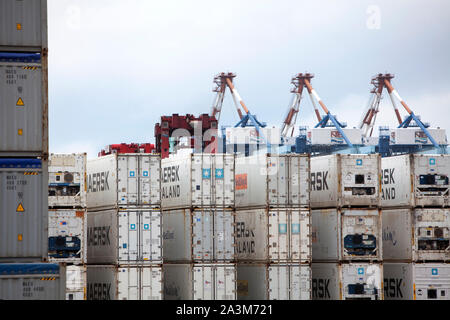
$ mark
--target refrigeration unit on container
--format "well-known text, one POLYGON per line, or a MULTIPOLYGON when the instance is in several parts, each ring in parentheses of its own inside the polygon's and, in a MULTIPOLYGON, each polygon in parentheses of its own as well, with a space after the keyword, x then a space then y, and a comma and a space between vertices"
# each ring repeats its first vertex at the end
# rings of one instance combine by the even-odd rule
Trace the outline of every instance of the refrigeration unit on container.
POLYGON ((163 242, 164 262, 176 262, 180 263, 201 262, 205 263, 220 262, 233 262, 235 259, 235 214, 232 210, 219 207, 211 208, 204 207, 193 210, 189 209, 177 209, 163 212, 163 242))
POLYGON ((161 205, 164 210, 170 209, 192 207, 218 206, 227 207, 234 207, 234 155, 230 154, 194 154, 190 153, 186 154, 182 153, 168 156, 170 157, 161 160, 161 205))
POLYGON ((131 208, 127 209, 113 209, 94 212, 89 211, 87 215, 87 264, 93 264, 129 265, 130 264, 137 265, 162 264, 162 218, 160 209, 144 209, 131 208))
POLYGON ((259 154, 247 157, 240 156, 236 157, 235 166, 235 196, 236 208, 247 208, 267 206, 274 207, 282 206, 287 207, 293 206, 300 207, 309 207, 310 193, 309 189, 310 157, 306 155, 282 154, 259 154))
MULTIPOLYGON (((10 53, 0 52, 0 75, 1 79, 0 88, 0 137, 0 152, 5 156, 14 156, 35 157, 48 152, 48 120, 47 97, 47 87, 44 78, 44 71, 42 67, 40 54, 32 53, 10 53)), ((0 25, 5 22, 0 19, 0 25)), ((0 34, 4 31, 0 28, 0 34)), ((0 5, 4 4, 3 0, 0 5)))
POLYGON ((414 209, 404 208, 399 209, 386 209, 382 211, 383 229, 383 261, 450 261, 450 208, 418 208, 414 209))
POLYGON ((31 51, 40 52, 42 48, 47 48, 47 0, 2 0, 0 3, 0 51, 31 51))
POLYGON ((314 157, 311 162, 311 208, 353 207, 377 207, 380 203, 380 177, 381 159, 378 154, 337 154, 333 155, 314 157))
POLYGON ((382 184, 382 195, 381 204, 383 208, 392 207, 442 207, 450 205, 449 194, 450 187, 449 183, 450 171, 450 155, 410 154, 383 158, 381 162, 382 184))
POLYGON ((85 208, 87 204, 86 195, 86 167, 87 157, 86 153, 81 153, 79 154, 50 154, 49 161, 49 193, 48 197, 49 207, 70 207, 85 208))
POLYGON ((64 265, 49 263, 25 263, 27 264, 17 263, 6 264, 0 263, 0 300, 64 300, 66 291, 66 271, 64 265))
POLYGON ((307 263, 311 262, 311 228, 310 211, 307 209, 293 208, 272 208, 268 209, 257 209, 238 211, 236 213, 236 233, 235 237, 236 245, 236 258, 238 262, 254 262, 267 263, 271 262, 284 263, 290 262, 307 263))
POLYGON ((384 263, 384 294, 385 300, 450 300, 450 264, 438 263, 384 263))
POLYGON ((87 270, 85 265, 66 265, 66 300, 86 300, 87 276, 87 270))
POLYGON ((237 296, 238 300, 311 300, 311 269, 310 264, 239 264, 237 268, 237 296))
POLYGON ((164 264, 163 268, 164 272, 164 300, 236 300, 236 264, 164 264))
POLYGON ((163 275, 161 266, 123 266, 101 265, 87 265, 87 300, 163 300, 163 275))
POLYGON ((47 195, 48 177, 47 173, 48 167, 47 162, 40 159, 28 158, 0 158, 0 261, 7 262, 29 262, 46 261, 48 254, 48 208, 47 195))
MULTIPOLYGON (((396 145, 411 145, 415 144, 422 145, 431 145, 432 143, 428 137, 422 129, 418 127, 413 127, 411 128, 398 128, 391 130, 390 143, 396 145)), ((447 145, 447 140, 446 133, 445 129, 435 128, 428 128, 427 130, 436 142, 440 145, 447 145)))
POLYGON ((77 264, 81 264, 86 263, 86 250, 87 224, 86 209, 49 209, 48 214, 48 249, 49 261, 56 262, 61 262, 77 264))
POLYGON ((312 263, 312 300, 383 300, 382 282, 383 276, 383 265, 379 263, 347 263, 343 264, 335 263, 312 263))
POLYGON ((382 242, 382 224, 381 211, 378 209, 316 209, 311 211, 312 219, 312 260, 316 262, 325 261, 329 262, 363 260, 368 261, 383 261, 382 242))
POLYGON ((87 167, 87 205, 89 209, 107 209, 115 207, 140 206, 153 207, 160 206, 160 156, 148 154, 113 154, 88 160, 87 167))

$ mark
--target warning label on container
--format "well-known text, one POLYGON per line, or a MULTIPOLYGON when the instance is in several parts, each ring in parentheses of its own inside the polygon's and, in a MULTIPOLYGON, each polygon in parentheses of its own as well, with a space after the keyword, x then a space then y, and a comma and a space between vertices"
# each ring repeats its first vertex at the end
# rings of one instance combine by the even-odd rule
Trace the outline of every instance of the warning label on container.
POLYGON ((247 174, 237 174, 239 175, 235 175, 235 189, 238 190, 243 190, 247 189, 247 174))
POLYGON ((23 102, 22 98, 19 97, 19 98, 16 103, 16 106, 24 106, 24 102, 23 102))
POLYGON ((17 206, 16 212, 24 212, 25 211, 23 206, 22 203, 19 203, 18 208, 17 206))

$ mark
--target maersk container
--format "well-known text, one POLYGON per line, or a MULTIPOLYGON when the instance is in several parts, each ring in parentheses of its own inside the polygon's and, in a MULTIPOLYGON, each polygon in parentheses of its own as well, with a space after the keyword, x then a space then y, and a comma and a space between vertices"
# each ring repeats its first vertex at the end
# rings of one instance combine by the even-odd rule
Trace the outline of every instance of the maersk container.
MULTIPOLYGON (((411 127, 409 128, 397 128, 391 131, 390 144, 399 145, 432 145, 431 141, 422 129, 418 127, 411 127)), ((436 142, 440 145, 447 145, 447 138, 445 129, 435 128, 428 128, 427 130, 436 142)))
POLYGON ((450 264, 438 263, 384 263, 384 296, 386 300, 450 300, 450 264))
POLYGON ((31 51, 40 52, 42 48, 47 48, 47 0, 2 0, 0 3, 0 51, 31 51))
POLYGON ((238 211, 236 213, 236 258, 238 262, 254 262, 267 263, 274 262, 281 263, 294 262, 309 263, 311 260, 311 227, 310 212, 308 209, 292 208, 272 208, 270 209, 257 209, 238 211))
MULTIPOLYGON (((335 128, 314 128, 310 130, 311 138, 311 144, 316 145, 338 145, 347 144, 343 137, 341 133, 335 128)), ((363 138, 361 129, 351 128, 342 128, 343 131, 349 140, 353 144, 360 145, 363 143, 362 140, 363 138)))
POLYGON ((211 206, 234 207, 234 155, 230 154, 180 154, 170 155, 168 158, 161 160, 161 205, 164 210, 179 208, 200 207, 211 206))
POLYGON ((0 261, 7 262, 29 262, 46 261, 48 254, 48 206, 47 197, 48 175, 47 171, 48 167, 47 162, 40 159, 22 158, 0 158, 0 261))
POLYGON ((86 263, 87 228, 86 209, 49 209, 48 214, 48 249, 49 261, 70 263, 75 264, 81 264, 86 263))
POLYGON ((383 210, 382 216, 383 222, 383 261, 401 261, 405 262, 418 261, 450 261, 450 208, 418 208, 414 209, 405 208, 401 209, 389 209, 383 210))
POLYGON ((163 268, 164 272, 164 300, 236 300, 236 264, 164 264, 163 268))
MULTIPOLYGON (((4 53, 0 51, 0 77, 2 78, 0 86, 0 137, 0 152, 7 156, 22 156, 26 157, 39 156, 43 153, 48 153, 48 110, 46 77, 46 71, 43 70, 40 54, 4 53)), ((4 29, 0 27, 0 35, 4 29)), ((0 7, 5 3, 2 0, 0 7)), ((4 22, 0 18, 0 24, 4 22)))
POLYGON ((27 264, 17 263, 6 264, 0 263, 0 300, 64 300, 66 291, 66 271, 64 265, 49 263, 25 263, 27 264))
POLYGON ((350 209, 318 209, 312 210, 312 260, 316 262, 330 262, 364 260, 369 261, 382 261, 383 257, 382 246, 382 224, 381 211, 378 209, 350 209))
POLYGON ((85 265, 66 265, 66 300, 86 300, 87 276, 87 270, 85 265))
POLYGON ((237 296, 238 300, 311 300, 311 269, 310 264, 239 264, 237 268, 237 296))
POLYGON ((161 266, 122 266, 99 265, 87 265, 87 300, 163 300, 163 275, 161 266))
POLYGON ((312 300, 384 300, 382 281, 383 277, 383 265, 379 263, 347 263, 343 264, 337 263, 312 263, 312 300))
POLYGON ((325 156, 314 157, 311 163, 311 208, 362 207, 376 207, 380 205, 380 177, 381 159, 379 154, 337 154, 325 156))
POLYGON ((442 207, 450 205, 449 195, 450 191, 449 179, 450 177, 450 155, 410 154, 383 158, 381 163, 382 187, 381 205, 385 208, 392 207, 442 207))
POLYGON ((90 210, 87 215, 87 264, 136 265, 162 264, 162 239, 161 235, 162 229, 162 217, 160 209, 113 209, 95 212, 90 210))
POLYGON ((160 156, 149 154, 117 154, 113 154, 89 160, 87 164, 87 205, 89 209, 107 209, 117 207, 137 206, 154 207, 160 207, 160 156))
POLYGON ((164 262, 175 262, 182 263, 201 262, 205 263, 222 262, 233 262, 235 258, 235 214, 232 210, 220 208, 208 208, 204 207, 193 210, 189 209, 177 209, 163 212, 163 242, 164 262))
POLYGON ((87 204, 86 195, 86 171, 87 153, 81 153, 79 154, 50 154, 49 161, 49 196, 48 194, 49 207, 59 207, 86 208, 87 204))
POLYGON ((249 208, 266 206, 273 207, 288 207, 292 206, 299 207, 309 207, 310 194, 309 183, 310 157, 306 155, 285 154, 281 155, 277 154, 257 154, 249 157, 236 157, 235 165, 236 169, 235 180, 235 196, 236 208, 249 208))

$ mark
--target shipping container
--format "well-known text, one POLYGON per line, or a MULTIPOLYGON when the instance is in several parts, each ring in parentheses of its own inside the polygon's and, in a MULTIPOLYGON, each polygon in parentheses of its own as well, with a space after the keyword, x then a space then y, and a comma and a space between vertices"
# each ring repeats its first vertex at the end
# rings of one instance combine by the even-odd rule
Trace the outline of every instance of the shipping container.
POLYGON ((200 207, 211 206, 234 207, 234 155, 228 154, 182 154, 169 155, 169 158, 161 160, 161 186, 162 208, 165 210, 179 208, 200 207))
POLYGON ((87 263, 89 264, 134 265, 162 264, 162 217, 160 209, 150 209, 131 208, 127 209, 113 209, 101 211, 89 211, 87 217, 87 263))
POLYGON ((164 272, 164 300, 236 300, 236 264, 164 264, 163 268, 164 272))
POLYGON ((199 208, 194 210, 188 209, 178 209, 163 212, 163 242, 164 262, 176 262, 180 263, 201 262, 207 263, 218 262, 233 262, 235 259, 235 214, 232 210, 225 209, 220 208, 199 208))
POLYGON ((227 144, 266 144, 268 142, 272 145, 277 145, 281 144, 281 134, 280 129, 275 127, 271 128, 267 127, 263 128, 259 128, 260 131, 264 137, 264 138, 260 135, 255 127, 230 127, 225 129, 225 138, 227 144))
MULTIPOLYGON (((0 52, 0 76, 2 79, 0 85, 0 135, 2 138, 0 141, 0 152, 5 156, 17 156, 34 157, 48 152, 48 119, 47 96, 46 74, 43 68, 40 54, 20 54, 4 53, 0 52)), ((4 29, 0 28, 0 35, 4 29)))
MULTIPOLYGON (((347 144, 342 135, 336 128, 314 128, 310 130, 311 136, 311 144, 316 145, 336 145, 347 144)), ((363 141, 362 129, 350 128, 343 128, 342 130, 345 134, 351 143, 357 145, 362 145, 363 141)))
POLYGON ((450 264, 438 263, 384 263, 384 296, 386 300, 450 300, 450 264))
POLYGON ((86 208, 87 204, 86 193, 86 171, 87 153, 81 153, 79 154, 51 154, 49 158, 49 193, 48 195, 49 207, 63 207, 86 208))
POLYGON ((377 154, 337 154, 325 156, 315 157, 311 162, 311 208, 356 207, 376 207, 380 205, 380 163, 381 157, 377 154))
POLYGON ((268 209, 257 209, 236 211, 236 258, 238 262, 259 262, 263 263, 276 262, 278 263, 297 262, 307 263, 311 261, 311 228, 310 211, 307 209, 293 208, 272 208, 268 209))
POLYGON ((414 209, 405 208, 401 209, 389 209, 383 210, 382 216, 383 224, 383 261, 402 261, 406 262, 417 261, 450 261, 450 208, 446 209, 442 208, 418 208, 414 209))
POLYGON ((66 300, 86 300, 87 276, 87 267, 84 265, 66 265, 66 300))
POLYGON ((449 183, 450 171, 450 155, 411 154, 382 158, 381 175, 382 173, 382 195, 381 204, 383 208, 394 207, 442 207, 450 205, 449 198, 449 193, 450 187, 449 183))
POLYGON ((0 158, 0 261, 5 262, 35 262, 46 261, 48 256, 48 203, 47 198, 48 176, 48 162, 40 159, 22 158, 0 158))
POLYGON ((137 206, 156 207, 160 206, 160 173, 161 169, 160 164, 160 156, 149 154, 112 154, 94 159, 88 160, 87 167, 87 206, 91 209, 106 209, 118 207, 137 206))
POLYGON ((87 224, 86 209, 49 209, 48 214, 48 247, 49 261, 70 263, 75 264, 81 264, 86 263, 87 229, 87 224))
MULTIPOLYGON (((412 127, 408 128, 398 128, 391 130, 390 144, 399 145, 432 145, 432 143, 428 137, 422 129, 418 127, 412 127)), ((446 133, 445 129, 435 128, 428 128, 427 130, 436 142, 440 145, 447 145, 447 140, 446 133)))
POLYGON ((102 265, 87 265, 87 300, 163 300, 163 275, 161 266, 120 266, 102 265))
POLYGON ((278 207, 282 206, 287 207, 309 207, 310 194, 309 189, 310 158, 308 155, 286 154, 281 155, 264 153, 246 157, 240 156, 236 158, 235 165, 236 169, 235 180, 235 196, 236 208, 250 208, 267 206, 272 207, 278 207))
POLYGON ((383 300, 382 280, 383 278, 383 265, 379 263, 347 263, 343 264, 337 263, 312 263, 312 300, 383 300))
POLYGON ((378 209, 316 209, 311 211, 312 219, 312 260, 315 262, 331 262, 360 260, 371 261, 382 261, 383 257, 382 252, 382 224, 381 211, 378 209))
POLYGON ((40 52, 42 48, 47 48, 47 0, 2 0, 0 3, 0 51, 29 51, 40 52))
POLYGON ((66 289, 66 271, 64 265, 49 263, 28 263, 24 264, 20 263, 4 264, 0 264, 0 300, 64 300, 66 289))
POLYGON ((311 268, 309 264, 239 264, 237 268, 237 296, 238 300, 311 300, 311 268))

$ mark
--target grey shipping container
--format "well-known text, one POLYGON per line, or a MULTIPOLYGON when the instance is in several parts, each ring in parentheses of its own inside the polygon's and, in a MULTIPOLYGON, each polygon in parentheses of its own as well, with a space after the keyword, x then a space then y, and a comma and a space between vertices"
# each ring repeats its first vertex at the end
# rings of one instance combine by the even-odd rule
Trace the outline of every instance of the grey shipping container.
POLYGON ((236 264, 164 264, 163 268, 164 272, 164 300, 236 300, 236 264))
POLYGON ((0 3, 0 51, 27 51, 40 52, 42 48, 47 48, 47 0, 2 0, 0 3))
POLYGON ((140 264, 162 264, 162 239, 161 235, 162 229, 162 218, 160 209, 152 209, 131 208, 127 209, 113 209, 94 212, 89 211, 87 217, 87 264, 109 264, 113 265, 140 264))
POLYGON ((61 262, 76 264, 81 264, 86 263, 87 229, 87 222, 86 209, 81 208, 79 209, 49 209, 48 214, 48 241, 49 261, 56 262, 61 262))
POLYGON ((380 204, 380 181, 381 159, 379 154, 337 154, 325 156, 314 157, 311 163, 311 208, 362 207, 378 207, 380 204))
POLYGON ((438 263, 384 263, 384 295, 386 300, 450 300, 450 264, 438 263))
POLYGON ((316 262, 330 262, 364 260, 367 261, 382 261, 383 257, 382 252, 382 225, 381 210, 377 209, 352 209, 344 208, 342 209, 318 209, 312 210, 312 260, 316 262))
POLYGON ((383 300, 384 298, 382 287, 383 271, 383 265, 380 263, 316 263, 312 262, 312 300, 383 300))
POLYGON ((238 300, 311 300, 311 268, 309 264, 239 264, 237 268, 237 290, 238 300))
POLYGON ((382 197, 381 204, 383 208, 394 207, 444 207, 450 205, 449 200, 450 184, 449 186, 450 170, 450 155, 410 154, 398 156, 382 158, 382 197))
POLYGON ((100 265, 87 265, 87 300, 162 300, 163 296, 162 285, 163 285, 162 276, 162 266, 122 266, 100 265))
POLYGON ((48 212, 47 191, 48 183, 47 162, 40 159, 12 158, 0 158, 0 261, 7 262, 33 262, 46 261, 48 254, 48 212))
POLYGON ((112 154, 89 160, 87 164, 87 205, 89 209, 106 209, 120 207, 136 206, 147 207, 160 207, 160 156, 151 154, 112 154))
POLYGON ((382 211, 383 227, 383 261, 401 261, 405 262, 420 261, 450 261, 450 208, 418 208, 414 209, 406 208, 401 209, 387 209, 382 211))
POLYGON ((87 267, 84 265, 66 265, 66 300, 86 300, 87 276, 87 267))
POLYGON ((307 155, 293 155, 265 154, 254 155, 249 157, 236 157, 235 166, 235 194, 236 208, 249 208, 269 206, 270 207, 309 207, 310 203, 309 177, 310 171, 310 157, 307 155))
POLYGON ((39 54, 9 54, 0 52, 0 75, 1 79, 0 88, 0 134, 2 138, 0 141, 0 153, 4 156, 24 156, 28 157, 37 156, 48 153, 48 121, 47 72, 39 54))
POLYGON ((235 258, 235 214, 232 210, 228 210, 220 207, 216 208, 181 209, 166 211, 163 212, 163 234, 164 262, 175 262, 182 263, 201 262, 205 263, 220 262, 233 262, 235 258))
POLYGON ((49 193, 48 197, 49 207, 62 208, 66 207, 77 208, 86 208, 87 204, 86 193, 86 175, 87 155, 86 153, 74 154, 55 154, 51 153, 49 159, 49 193))
POLYGON ((310 210, 299 208, 270 208, 268 209, 263 209, 241 210, 236 212, 236 258, 238 262, 255 262, 266 263, 275 262, 279 263, 296 262, 300 262, 307 263, 311 261, 311 229, 310 210))
POLYGON ((234 207, 234 155, 228 154, 177 154, 165 159, 161 160, 161 186, 162 208, 165 210, 169 209, 212 206, 234 207))
POLYGON ((0 300, 64 300, 66 289, 66 273, 65 266, 56 264, 46 263, 28 263, 24 264, 18 263, 0 264, 0 300))

